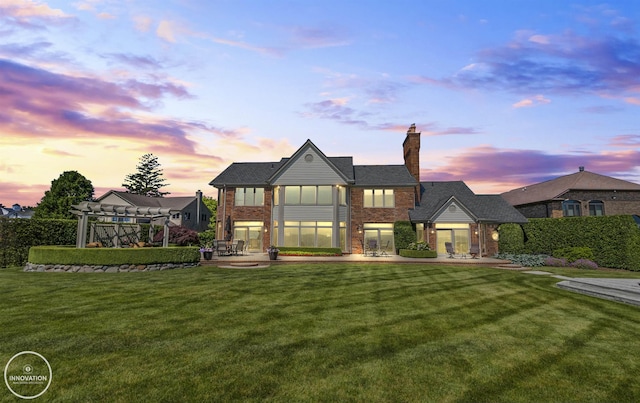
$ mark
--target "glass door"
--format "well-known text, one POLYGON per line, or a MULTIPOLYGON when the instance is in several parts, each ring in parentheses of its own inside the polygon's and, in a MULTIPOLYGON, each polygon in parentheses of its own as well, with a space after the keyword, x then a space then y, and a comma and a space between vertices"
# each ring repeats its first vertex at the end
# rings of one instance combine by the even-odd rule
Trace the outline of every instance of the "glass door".
POLYGON ((446 242, 451 242, 456 254, 468 254, 470 246, 470 232, 468 224, 457 224, 453 223, 449 224, 443 224, 440 223, 436 224, 437 246, 437 254, 445 254, 447 253, 445 245, 446 242))
POLYGON ((234 224, 233 241, 244 240, 248 252, 262 252, 263 245, 262 241, 264 228, 262 222, 236 221, 234 224))

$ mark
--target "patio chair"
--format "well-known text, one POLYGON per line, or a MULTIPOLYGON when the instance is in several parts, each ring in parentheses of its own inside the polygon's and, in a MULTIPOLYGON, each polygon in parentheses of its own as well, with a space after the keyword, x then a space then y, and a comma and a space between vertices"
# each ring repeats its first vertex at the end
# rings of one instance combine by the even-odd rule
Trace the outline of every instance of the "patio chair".
POLYGON ((218 242, 217 243, 216 249, 218 256, 228 255, 226 254, 228 253, 226 243, 222 241, 220 241, 218 242))
POLYGON ((479 254, 480 254, 479 247, 479 245, 477 244, 472 244, 470 248, 469 254, 470 254, 472 259, 477 259, 479 254))
POLYGON ((390 244, 390 240, 388 240, 385 246, 380 248, 380 256, 390 256, 389 251, 390 244))
POLYGON ((244 255, 244 240, 238 240, 236 245, 234 245, 234 254, 237 256, 240 252, 240 254, 244 255))
POLYGON ((454 250, 451 242, 445 242, 445 244, 446 252, 450 255, 447 257, 451 258, 455 258, 455 252, 454 250))
POLYGON ((367 243, 369 253, 371 253, 371 256, 377 256, 378 254, 378 249, 377 240, 373 239, 370 239, 367 243))

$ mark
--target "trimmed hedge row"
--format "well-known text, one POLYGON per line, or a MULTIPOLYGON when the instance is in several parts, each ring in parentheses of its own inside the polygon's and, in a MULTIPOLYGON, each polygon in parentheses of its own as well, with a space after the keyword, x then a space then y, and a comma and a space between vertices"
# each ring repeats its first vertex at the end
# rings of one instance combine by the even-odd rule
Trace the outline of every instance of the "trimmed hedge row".
POLYGON ((35 264, 46 264, 108 266, 112 265, 135 264, 190 263, 197 263, 200 259, 199 247, 141 248, 87 248, 79 249, 74 247, 56 246, 35 246, 30 248, 28 262, 35 264))
POLYGON ((404 249, 400 249, 399 254, 399 255, 403 257, 416 258, 436 258, 437 256, 437 251, 433 250, 418 250, 404 249))
POLYGON ((318 255, 331 256, 342 255, 342 250, 339 248, 329 248, 307 247, 276 247, 280 251, 279 253, 284 255, 288 254, 293 255, 318 255))
POLYGON ((521 226, 513 224, 504 224, 500 226, 500 251, 506 253, 523 253, 552 255, 555 250, 570 247, 588 247, 593 251, 594 261, 601 267, 617 268, 636 271, 640 271, 640 231, 632 216, 621 216, 585 217, 530 219, 528 223, 521 226), (517 241, 517 237, 522 237, 522 243, 517 241))

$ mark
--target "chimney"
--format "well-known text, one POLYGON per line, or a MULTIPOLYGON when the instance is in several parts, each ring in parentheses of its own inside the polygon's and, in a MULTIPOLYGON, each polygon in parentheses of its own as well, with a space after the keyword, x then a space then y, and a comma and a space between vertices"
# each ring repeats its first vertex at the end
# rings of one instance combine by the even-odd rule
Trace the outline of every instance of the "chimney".
POLYGON ((407 135, 403 143, 403 150, 405 166, 406 166, 410 173, 418 183, 415 189, 415 197, 416 203, 420 203, 420 163, 419 159, 420 143, 420 132, 416 132, 416 126, 414 122, 407 131, 407 135))
POLYGON ((584 166, 580 166, 579 168, 579 172, 584 172, 584 166))

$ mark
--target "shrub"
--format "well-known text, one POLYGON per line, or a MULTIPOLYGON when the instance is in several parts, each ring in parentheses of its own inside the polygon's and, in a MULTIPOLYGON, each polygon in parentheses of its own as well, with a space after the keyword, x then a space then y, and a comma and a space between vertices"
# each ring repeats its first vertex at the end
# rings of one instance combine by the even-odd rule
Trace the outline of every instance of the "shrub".
POLYGON ((594 254, 591 248, 587 247, 567 247, 554 250, 552 256, 556 258, 564 258, 569 262, 573 262, 582 259, 594 260, 594 254))
POLYGON ((545 266, 556 267, 566 267, 568 266, 568 262, 565 258, 547 257, 545 260, 545 266))
POLYGON ((418 241, 420 242, 412 242, 407 245, 406 249, 409 250, 427 251, 430 250, 429 244, 423 241, 418 241))
POLYGON ((394 242, 396 250, 402 249, 406 249, 410 243, 415 242, 417 236, 415 231, 410 221, 396 221, 394 224, 394 242))
POLYGON ((578 259, 570 264, 570 267, 574 267, 576 268, 583 269, 594 270, 598 268, 598 265, 594 262, 590 260, 586 259, 578 259))
MULTIPOLYGON (((179 246, 185 246, 196 245, 200 243, 197 232, 183 226, 173 226, 169 228, 169 243, 175 244, 179 246)), ((164 237, 164 228, 156 234, 153 239, 154 242, 162 242, 164 237)))
POLYGON ((517 254, 500 253, 494 256, 498 259, 502 259, 511 261, 512 263, 519 264, 525 267, 541 267, 545 265, 545 262, 548 256, 546 255, 517 254))
POLYGON ((499 249, 501 253, 522 254, 525 250, 525 234, 522 226, 518 224, 503 224, 498 227, 499 241, 499 249))

